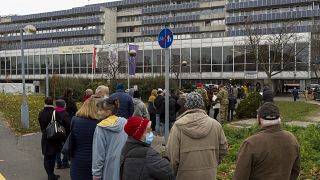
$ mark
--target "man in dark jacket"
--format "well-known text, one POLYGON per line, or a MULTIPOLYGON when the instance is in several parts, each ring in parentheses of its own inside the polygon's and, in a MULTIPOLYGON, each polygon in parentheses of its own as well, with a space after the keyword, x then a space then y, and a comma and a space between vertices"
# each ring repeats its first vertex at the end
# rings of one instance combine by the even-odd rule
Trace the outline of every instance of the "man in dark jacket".
POLYGON ((60 176, 54 174, 55 159, 61 148, 61 143, 60 141, 52 140, 47 139, 46 129, 51 120, 54 109, 53 103, 53 99, 50 97, 46 97, 45 102, 44 108, 39 114, 38 119, 40 126, 42 134, 41 142, 42 152, 43 156, 44 154, 44 167, 46 171, 48 176, 48 180, 55 180, 59 178, 60 176))
POLYGON ((155 99, 154 103, 156 110, 156 123, 155 132, 158 134, 156 135, 161 135, 164 133, 160 132, 160 128, 161 124, 160 123, 160 119, 161 109, 162 103, 164 100, 164 93, 162 89, 158 89, 157 96, 155 99))
POLYGON ((122 180, 145 180, 149 179, 164 180, 170 180, 174 179, 173 172, 169 162, 167 159, 161 157, 161 155, 152 148, 151 144, 153 140, 153 135, 151 129, 151 121, 137 117, 130 117, 127 122, 124 128, 125 131, 129 136, 127 141, 122 150, 121 159, 121 165, 120 169, 122 180))
POLYGON ((233 120, 233 116, 236 104, 237 104, 237 100, 236 97, 233 96, 233 94, 229 94, 228 100, 229 100, 228 108, 228 112, 227 121, 231 121, 233 120))
POLYGON ((266 102, 259 108, 257 117, 260 128, 258 133, 246 139, 241 146, 238 154, 234 180, 264 179, 290 180, 294 180, 298 178, 300 171, 300 158, 299 145, 294 135, 289 132, 281 130, 279 108, 271 102, 266 102))
POLYGON ((271 89, 267 86, 264 87, 264 88, 262 100, 264 101, 262 102, 273 102, 273 93, 271 89))
POLYGON ((116 88, 116 92, 111 95, 110 98, 114 99, 118 99, 120 103, 120 106, 118 111, 117 114, 119 117, 123 117, 127 119, 129 118, 127 117, 131 117, 134 111, 134 106, 133 102, 132 97, 125 93, 123 84, 122 83, 118 83, 116 88))
MULTIPOLYGON (((180 107, 180 106, 175 99, 175 98, 170 95, 169 98, 169 130, 171 129, 173 125, 176 120, 176 113, 179 111, 180 107)), ((165 98, 162 102, 160 114, 160 120, 162 124, 163 128, 164 127, 165 121, 165 98)))
POLYGON ((293 98, 294 96, 294 101, 296 101, 296 99, 299 99, 299 92, 297 88, 295 86, 294 89, 292 92, 293 98))

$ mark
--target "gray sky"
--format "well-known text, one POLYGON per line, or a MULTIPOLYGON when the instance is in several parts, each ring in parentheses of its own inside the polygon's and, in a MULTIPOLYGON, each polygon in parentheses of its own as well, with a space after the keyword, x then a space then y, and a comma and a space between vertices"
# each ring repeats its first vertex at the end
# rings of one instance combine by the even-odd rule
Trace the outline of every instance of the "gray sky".
POLYGON ((38 13, 45 12, 60 10, 69 9, 76 7, 87 5, 89 4, 87 3, 93 4, 107 2, 116 1, 114 0, 88 0, 76 0, 0 0, 0 15, 11 15, 16 14, 21 15, 38 13))

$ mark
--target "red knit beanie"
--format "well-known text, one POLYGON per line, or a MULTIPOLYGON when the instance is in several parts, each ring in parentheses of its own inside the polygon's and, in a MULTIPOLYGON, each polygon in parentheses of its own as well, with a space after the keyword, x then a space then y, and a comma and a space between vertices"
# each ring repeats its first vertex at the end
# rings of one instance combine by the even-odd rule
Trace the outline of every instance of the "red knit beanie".
POLYGON ((204 85, 202 83, 198 83, 197 86, 198 87, 202 87, 204 85))
POLYGON ((127 136, 131 136, 137 140, 140 140, 146 129, 149 122, 149 120, 141 118, 142 117, 131 116, 133 117, 129 117, 127 122, 125 126, 124 127, 125 132, 129 135, 127 136))

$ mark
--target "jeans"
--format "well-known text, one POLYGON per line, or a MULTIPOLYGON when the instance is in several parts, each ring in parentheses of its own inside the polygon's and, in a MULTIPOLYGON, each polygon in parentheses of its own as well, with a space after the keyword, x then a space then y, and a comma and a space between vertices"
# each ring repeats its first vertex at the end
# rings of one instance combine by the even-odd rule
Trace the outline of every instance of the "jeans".
POLYGON ((155 132, 158 134, 160 134, 160 114, 156 114, 156 121, 155 132))
POLYGON ((233 118, 234 110, 233 109, 229 109, 228 112, 227 120, 230 121, 230 117, 232 122, 233 118))
POLYGON ((56 160, 55 158, 57 166, 64 166, 69 165, 68 160, 69 162, 69 159, 67 155, 63 155, 62 161, 61 158, 61 152, 56 155, 56 160))
POLYGON ((44 155, 44 167, 48 176, 48 180, 55 180, 56 178, 54 172, 55 161, 56 155, 44 155))

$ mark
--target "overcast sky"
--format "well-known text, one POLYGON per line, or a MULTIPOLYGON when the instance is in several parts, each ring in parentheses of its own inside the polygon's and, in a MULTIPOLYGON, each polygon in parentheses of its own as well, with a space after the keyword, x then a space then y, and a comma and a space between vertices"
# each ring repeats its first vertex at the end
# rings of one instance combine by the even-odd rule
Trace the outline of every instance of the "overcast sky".
POLYGON ((70 9, 74 7, 84 6, 84 5, 100 3, 107 2, 116 1, 114 0, 62 0, 0 0, 0 14, 1 16, 6 15, 11 15, 16 14, 21 15, 39 13, 44 12, 55 11, 59 10, 70 9))

